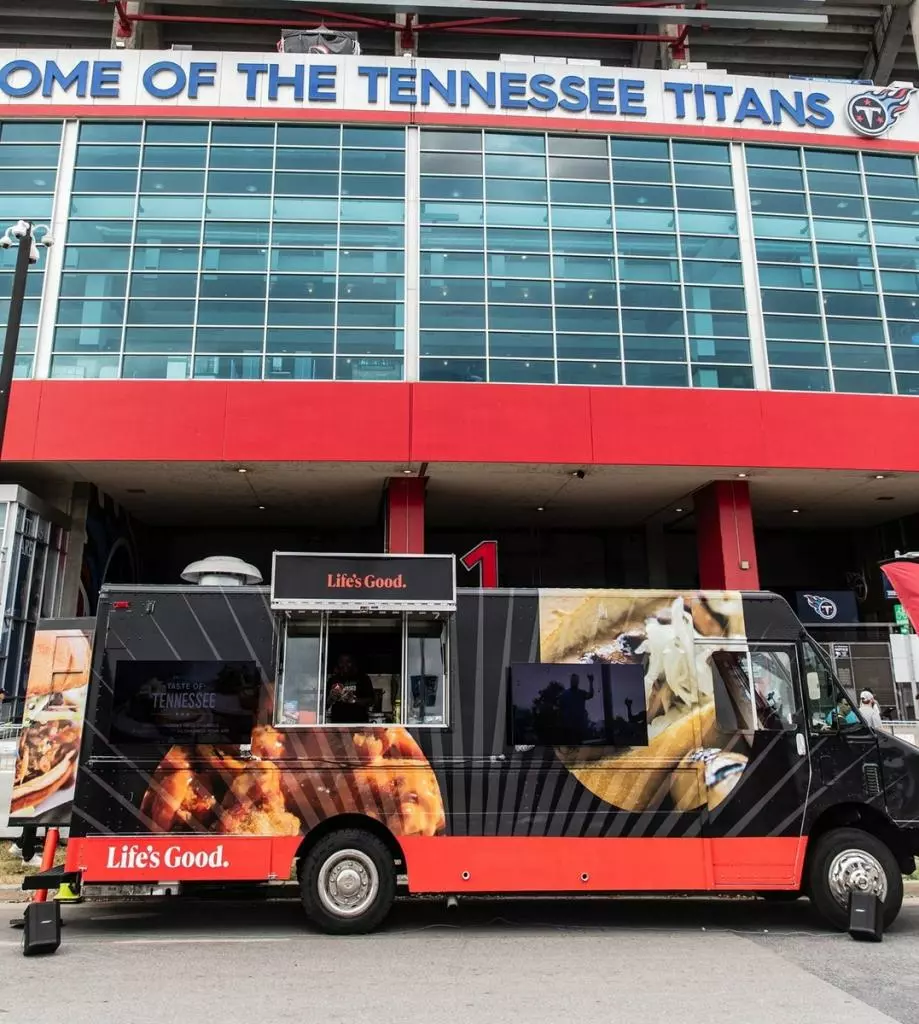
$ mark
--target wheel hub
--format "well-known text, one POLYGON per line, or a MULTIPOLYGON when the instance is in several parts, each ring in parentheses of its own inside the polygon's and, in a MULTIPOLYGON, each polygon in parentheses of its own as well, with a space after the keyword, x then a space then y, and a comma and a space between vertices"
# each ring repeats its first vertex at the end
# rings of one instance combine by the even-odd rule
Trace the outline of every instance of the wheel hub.
POLYGON ((842 906, 848 906, 849 895, 856 891, 873 893, 885 902, 887 895, 887 880, 885 871, 879 861, 864 850, 850 849, 841 852, 834 857, 830 865, 828 875, 829 887, 836 901, 842 906))
POLYGON ((318 880, 318 893, 320 900, 327 911, 339 917, 355 917, 364 912, 375 900, 379 891, 379 874, 372 859, 361 850, 339 850, 328 857, 320 869, 318 880))

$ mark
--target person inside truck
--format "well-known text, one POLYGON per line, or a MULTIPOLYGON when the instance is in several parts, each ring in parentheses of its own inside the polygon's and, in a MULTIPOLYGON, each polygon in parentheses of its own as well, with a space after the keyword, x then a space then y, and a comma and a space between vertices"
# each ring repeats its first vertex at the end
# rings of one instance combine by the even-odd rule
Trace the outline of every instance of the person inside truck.
POLYGON ((368 722, 370 712, 375 700, 373 686, 369 676, 358 669, 352 656, 344 652, 339 655, 334 668, 329 675, 327 685, 327 722, 334 724, 359 724, 368 722))
POLYGON ((846 725, 854 725, 858 723, 859 719, 847 698, 841 697, 836 707, 827 714, 825 719, 827 726, 846 725))

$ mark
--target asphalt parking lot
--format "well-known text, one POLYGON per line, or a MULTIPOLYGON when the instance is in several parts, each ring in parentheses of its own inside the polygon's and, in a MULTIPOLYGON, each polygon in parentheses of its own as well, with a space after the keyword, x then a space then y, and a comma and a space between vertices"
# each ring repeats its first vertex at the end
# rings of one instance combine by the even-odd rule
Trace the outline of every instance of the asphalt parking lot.
POLYGON ((727 1018, 741 1024, 831 1024, 875 1024, 919 1021, 919 900, 911 900, 881 945, 856 943, 846 935, 822 931, 813 921, 806 902, 778 905, 749 901, 647 899, 469 902, 450 912, 440 902, 399 904, 384 932, 365 937, 333 938, 316 933, 305 923, 297 901, 243 902, 173 901, 90 904, 66 907, 62 946, 54 957, 24 959, 9 920, 22 913, 21 905, 0 903, 0 1020, 41 1024, 93 1024, 246 1019, 285 1022, 439 1024, 542 1021, 708 1024, 727 1018))

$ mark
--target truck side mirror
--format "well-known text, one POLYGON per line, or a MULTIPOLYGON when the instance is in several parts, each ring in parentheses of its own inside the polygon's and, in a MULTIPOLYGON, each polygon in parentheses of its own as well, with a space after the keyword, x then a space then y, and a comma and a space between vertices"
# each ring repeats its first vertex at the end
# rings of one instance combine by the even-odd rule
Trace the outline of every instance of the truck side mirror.
POLYGON ((818 673, 814 671, 806 672, 806 677, 808 693, 809 698, 813 701, 819 701, 821 697, 821 693, 820 678, 818 673))

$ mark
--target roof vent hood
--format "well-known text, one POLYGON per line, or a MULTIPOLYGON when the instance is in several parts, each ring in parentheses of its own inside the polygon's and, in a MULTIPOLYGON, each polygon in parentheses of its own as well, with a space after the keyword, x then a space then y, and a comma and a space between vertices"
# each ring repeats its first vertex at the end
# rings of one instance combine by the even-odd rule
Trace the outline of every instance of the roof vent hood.
POLYGON ((189 564, 181 574, 182 580, 202 586, 236 587, 260 584, 264 578, 256 567, 235 557, 227 556, 211 556, 189 564))

